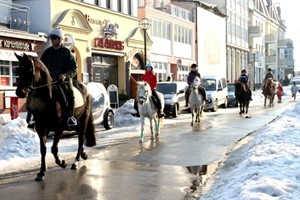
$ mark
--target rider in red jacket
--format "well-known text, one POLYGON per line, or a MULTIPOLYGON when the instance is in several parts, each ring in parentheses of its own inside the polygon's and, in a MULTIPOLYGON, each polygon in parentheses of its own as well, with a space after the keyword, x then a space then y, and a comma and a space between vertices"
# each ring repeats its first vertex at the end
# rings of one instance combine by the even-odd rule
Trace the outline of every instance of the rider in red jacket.
POLYGON ((153 71, 153 67, 151 63, 148 63, 146 66, 146 73, 142 76, 142 80, 146 82, 150 85, 152 92, 152 96, 155 98, 156 102, 156 106, 158 110, 158 117, 160 118, 165 116, 165 115, 161 109, 162 109, 162 107, 160 99, 159 99, 155 89, 157 85, 157 77, 156 75, 153 71))

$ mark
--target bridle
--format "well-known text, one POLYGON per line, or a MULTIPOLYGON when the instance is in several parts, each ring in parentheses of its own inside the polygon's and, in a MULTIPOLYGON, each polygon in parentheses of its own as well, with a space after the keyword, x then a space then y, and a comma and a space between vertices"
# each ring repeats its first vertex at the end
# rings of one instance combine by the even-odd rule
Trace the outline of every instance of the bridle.
POLYGON ((143 91, 143 95, 144 96, 140 95, 141 91, 141 87, 139 90, 139 96, 138 99, 139 97, 138 102, 142 105, 147 99, 147 98, 149 91, 144 87, 147 85, 144 85, 142 89, 143 91))

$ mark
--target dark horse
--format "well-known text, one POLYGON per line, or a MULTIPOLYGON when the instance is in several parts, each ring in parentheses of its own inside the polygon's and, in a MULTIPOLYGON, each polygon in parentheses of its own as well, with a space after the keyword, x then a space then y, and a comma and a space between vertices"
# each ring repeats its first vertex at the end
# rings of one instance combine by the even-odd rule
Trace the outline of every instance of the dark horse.
POLYGON ((274 105, 274 101, 276 90, 275 84, 274 83, 272 79, 270 78, 268 79, 267 79, 264 85, 265 89, 264 87, 264 91, 263 93, 265 98, 264 99, 264 106, 266 106, 266 100, 269 99, 269 105, 270 107, 274 105))
MULTIPOLYGON (((19 75, 19 79, 16 91, 16 95, 20 98, 24 98, 30 95, 29 109, 31 110, 35 121, 35 129, 38 134, 40 141, 41 164, 40 171, 37 175, 35 181, 41 181, 44 179, 46 168, 45 155, 46 157, 46 143, 47 137, 50 131, 54 131, 54 137, 53 144, 51 148, 51 151, 55 159, 56 164, 63 168, 67 165, 65 161, 60 159, 58 155, 58 144, 61 137, 66 126, 65 121, 62 117, 62 107, 58 101, 59 95, 58 88, 58 84, 62 84, 53 81, 48 70, 39 58, 29 56, 25 54, 22 56, 15 54, 20 63, 18 70, 19 75)), ((87 155, 84 150, 83 145, 84 144, 89 147, 96 145, 95 128, 93 122, 92 109, 92 97, 87 91, 87 89, 85 85, 79 81, 73 80, 74 90, 77 88, 81 95, 80 98, 83 105, 81 105, 75 109, 74 115, 78 121, 76 131, 78 135, 78 147, 77 154, 73 163, 70 169, 77 169, 80 158, 87 159, 87 155)))
POLYGON ((238 82, 236 83, 235 84, 235 89, 236 97, 240 105, 240 110, 239 114, 242 115, 244 113, 248 114, 248 110, 250 101, 250 93, 249 89, 242 83, 238 82))

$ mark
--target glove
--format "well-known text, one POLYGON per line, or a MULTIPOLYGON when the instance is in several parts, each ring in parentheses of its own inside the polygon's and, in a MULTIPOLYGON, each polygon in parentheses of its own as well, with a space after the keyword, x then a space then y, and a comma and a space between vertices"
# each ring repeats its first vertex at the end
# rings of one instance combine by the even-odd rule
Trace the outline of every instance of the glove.
POLYGON ((64 82, 67 77, 67 75, 65 74, 60 74, 58 78, 59 82, 64 82))

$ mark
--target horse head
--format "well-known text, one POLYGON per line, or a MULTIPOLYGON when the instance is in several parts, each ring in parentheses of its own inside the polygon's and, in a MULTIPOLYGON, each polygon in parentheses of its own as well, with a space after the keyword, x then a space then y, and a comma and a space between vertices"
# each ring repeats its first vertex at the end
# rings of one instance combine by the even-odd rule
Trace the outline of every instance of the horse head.
POLYGON ((201 79, 199 77, 195 77, 195 78, 192 83, 191 86, 191 87, 194 91, 196 89, 200 86, 201 82, 201 79))
POLYGON ((19 77, 17 85, 16 94, 19 98, 24 98, 28 96, 28 94, 38 86, 40 87, 45 86, 49 88, 49 92, 51 85, 52 79, 48 70, 46 67, 39 58, 30 56, 25 54, 25 53, 21 56, 15 53, 15 55, 19 61, 19 65, 18 70, 19 77))
POLYGON ((19 77, 17 85, 16 94, 19 98, 23 98, 27 97, 31 87, 32 87, 34 81, 35 73, 35 69, 33 65, 33 62, 30 56, 27 56, 24 52, 23 56, 21 56, 15 53, 15 55, 19 61, 20 65, 19 63, 18 71, 19 77))
POLYGON ((144 82, 138 85, 138 102, 142 105, 147 101, 148 97, 152 95, 151 90, 151 89, 148 83, 144 82))

